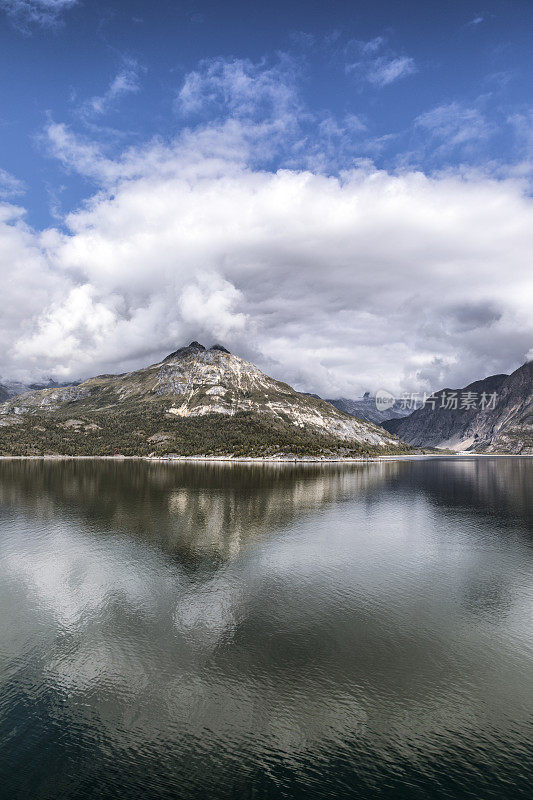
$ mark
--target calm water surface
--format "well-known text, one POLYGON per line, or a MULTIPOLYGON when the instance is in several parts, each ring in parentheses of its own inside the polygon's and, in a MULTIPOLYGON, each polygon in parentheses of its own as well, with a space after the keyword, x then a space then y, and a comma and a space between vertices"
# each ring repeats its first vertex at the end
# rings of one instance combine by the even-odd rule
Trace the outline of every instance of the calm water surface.
POLYGON ((533 663, 533 459, 456 459, 362 465, 296 466, 193 465, 99 462, 1 462, 0 472, 0 797, 12 800, 60 800, 64 798, 210 798, 306 798, 531 798, 533 663))

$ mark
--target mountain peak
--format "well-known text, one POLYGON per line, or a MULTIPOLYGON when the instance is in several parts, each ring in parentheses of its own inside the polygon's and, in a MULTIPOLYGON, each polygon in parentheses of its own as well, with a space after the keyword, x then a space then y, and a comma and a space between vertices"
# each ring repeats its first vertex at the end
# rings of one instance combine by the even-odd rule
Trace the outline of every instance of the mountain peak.
MULTIPOLYGON (((182 347, 165 357, 164 361, 168 361, 173 359, 195 354, 196 353, 206 352, 206 347, 194 339, 189 345, 182 347)), ((225 353, 231 355, 227 349, 218 343, 216 343, 209 348, 209 351, 216 351, 225 353)))
POLYGON ((184 346, 171 353, 165 357, 164 361, 169 361, 169 360, 191 354, 193 352, 200 352, 205 351, 206 348, 197 341, 192 341, 188 346, 184 346))

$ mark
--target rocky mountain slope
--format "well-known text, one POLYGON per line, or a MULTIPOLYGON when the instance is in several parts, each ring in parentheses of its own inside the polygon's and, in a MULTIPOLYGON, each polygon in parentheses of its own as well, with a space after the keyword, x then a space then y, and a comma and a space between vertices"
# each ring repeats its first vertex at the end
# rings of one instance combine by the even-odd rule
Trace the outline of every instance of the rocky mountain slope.
POLYGON ((27 454, 60 453, 75 455, 220 454, 247 455, 271 455, 280 453, 309 454, 352 454, 402 451, 402 443, 382 428, 351 417, 319 399, 301 395, 286 384, 273 380, 254 366, 216 344, 208 350, 196 341, 166 357, 163 361, 132 373, 96 376, 77 385, 32 391, 12 398, 0 405, 0 454, 27 454))
POLYGON ((528 362, 510 375, 495 375, 457 390, 443 389, 430 398, 435 401, 435 409, 430 402, 403 419, 384 422, 383 427, 414 446, 446 448, 461 451, 519 454, 533 454, 533 362, 528 362))

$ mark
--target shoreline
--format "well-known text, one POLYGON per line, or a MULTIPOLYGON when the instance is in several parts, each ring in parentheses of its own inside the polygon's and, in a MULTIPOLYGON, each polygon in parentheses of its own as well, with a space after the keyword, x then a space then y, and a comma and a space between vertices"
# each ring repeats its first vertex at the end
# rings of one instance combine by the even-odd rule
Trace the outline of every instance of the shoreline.
POLYGON ((0 461, 42 461, 91 460, 118 461, 143 461, 157 463, 192 463, 259 464, 334 464, 375 463, 390 461, 411 460, 419 460, 435 458, 533 458, 533 454, 473 453, 460 453, 388 454, 366 457, 341 458, 301 457, 248 457, 214 456, 138 456, 113 455, 111 456, 57 455, 0 455, 0 461))

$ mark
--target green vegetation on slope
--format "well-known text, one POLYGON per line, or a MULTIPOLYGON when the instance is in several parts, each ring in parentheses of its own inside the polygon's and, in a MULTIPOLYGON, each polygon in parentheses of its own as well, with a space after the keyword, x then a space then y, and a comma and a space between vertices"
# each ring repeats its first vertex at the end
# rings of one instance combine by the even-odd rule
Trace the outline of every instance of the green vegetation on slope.
POLYGON ((337 455, 354 456, 412 452, 410 447, 379 447, 351 442, 341 443, 337 438, 308 431, 276 418, 241 412, 234 415, 209 414, 201 417, 180 418, 167 413, 161 404, 149 403, 128 411, 107 408, 105 412, 84 414, 77 407, 74 418, 72 406, 54 414, 33 414, 17 424, 0 427, 0 455, 81 455, 85 456, 124 455, 204 455, 269 456, 281 453, 302 456, 337 455))

